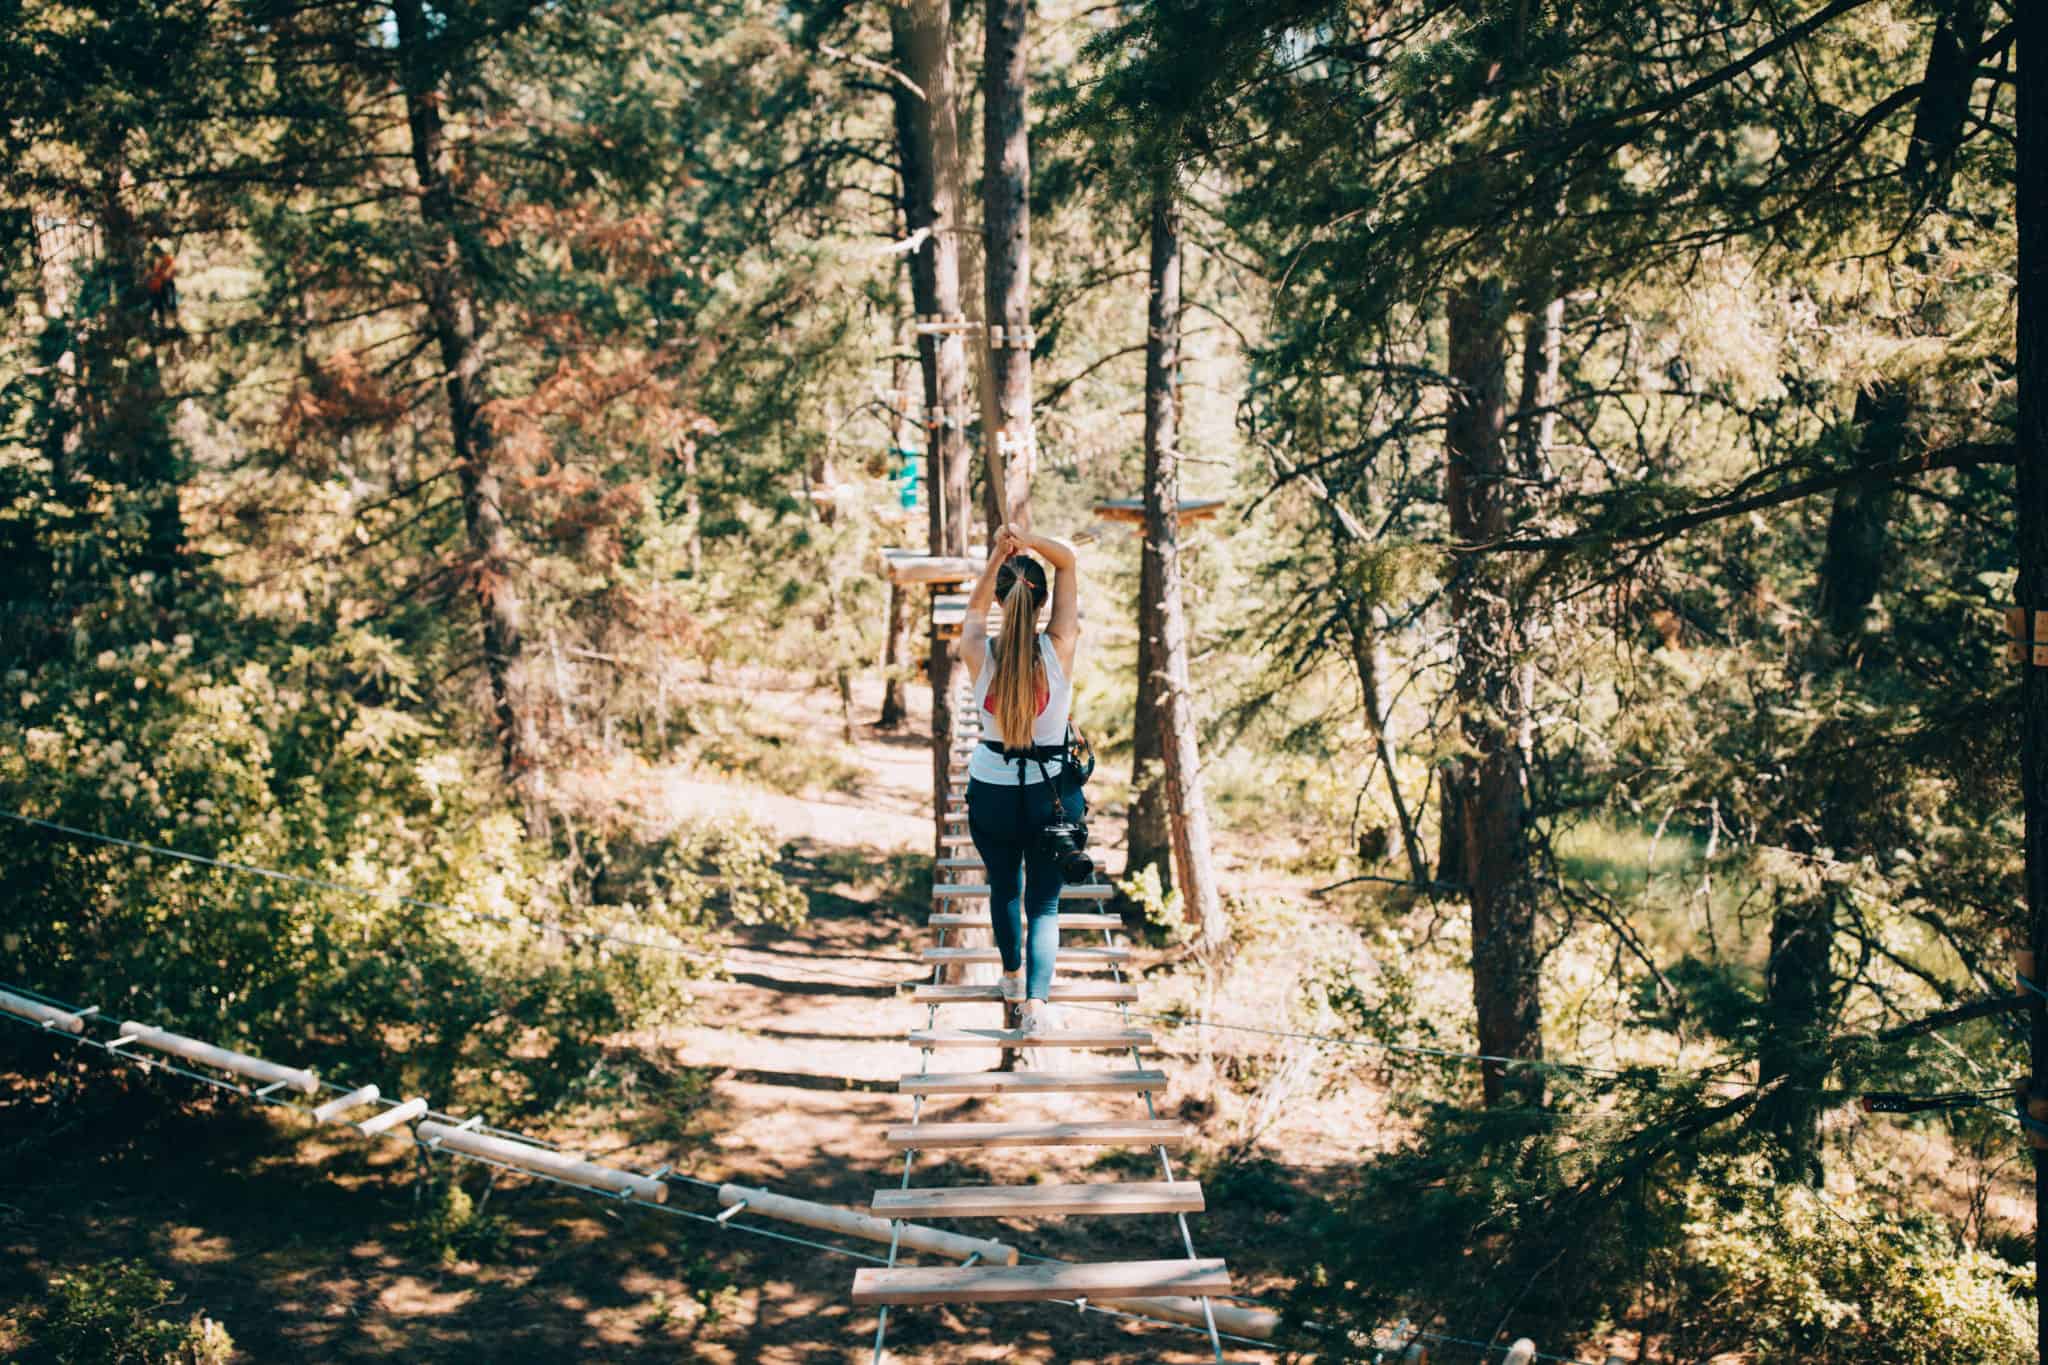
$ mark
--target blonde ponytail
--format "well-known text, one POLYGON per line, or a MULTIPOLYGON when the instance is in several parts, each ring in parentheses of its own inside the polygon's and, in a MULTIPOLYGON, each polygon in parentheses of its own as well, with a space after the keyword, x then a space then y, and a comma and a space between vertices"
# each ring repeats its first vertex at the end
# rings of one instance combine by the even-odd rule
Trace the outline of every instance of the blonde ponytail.
POLYGON ((1005 616, 997 648, 995 671, 988 695, 1005 747, 1017 750, 1031 746, 1040 697, 1046 686, 1044 665, 1037 646, 1037 605, 1030 582, 1020 572, 1003 601, 1005 616))

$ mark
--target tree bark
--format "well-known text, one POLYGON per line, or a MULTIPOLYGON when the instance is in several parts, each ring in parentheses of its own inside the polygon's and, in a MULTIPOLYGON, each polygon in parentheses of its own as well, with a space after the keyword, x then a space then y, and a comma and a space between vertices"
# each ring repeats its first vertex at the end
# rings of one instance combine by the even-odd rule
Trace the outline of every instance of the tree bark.
MULTIPOLYGON (((521 605, 514 581, 510 533, 505 520, 502 472, 496 464, 493 437, 480 412, 486 400, 485 365, 475 299, 463 257, 455 195, 447 170, 438 72, 427 54, 428 32, 421 0, 397 0, 394 10, 413 164, 418 182, 420 217, 427 231, 421 277, 429 325, 440 351, 470 560, 469 573, 481 620, 485 669, 503 774, 515 794, 526 797, 534 737, 523 706, 521 605)), ((534 826, 534 810, 528 800, 528 828, 534 826)))
MULTIPOLYGON (((1535 888, 1531 875, 1524 791, 1527 696, 1519 665, 1523 639, 1516 586, 1504 561, 1467 552, 1456 555, 1448 600, 1458 644, 1457 701, 1466 753, 1449 765, 1463 846, 1463 876, 1472 908, 1472 968, 1479 1051, 1493 1057, 1538 1059, 1542 1054, 1535 888)), ((1452 539, 1461 546, 1497 538, 1508 525, 1512 493, 1505 440, 1507 303, 1497 279, 1457 286, 1449 303, 1449 371, 1456 384, 1447 423, 1446 499, 1452 539)), ((1481 1065, 1484 1103, 1540 1103, 1544 1089, 1541 1070, 1488 1062, 1481 1065)))
POLYGON ((884 688, 877 729, 894 730, 903 726, 907 716, 903 691, 903 671, 910 647, 911 592, 906 586, 892 582, 889 587, 887 631, 884 658, 884 688))
MULTIPOLYGON (((909 654, 910 592, 905 586, 891 582, 889 589, 888 622, 885 645, 883 692, 877 728, 894 731, 904 725, 907 714, 904 698, 904 670, 909 654)), ((890 420, 890 461, 900 452, 909 451, 913 425, 909 419, 911 362, 900 346, 891 357, 890 420)), ((899 267, 894 333, 898 336, 908 335, 917 306, 909 291, 910 265, 906 262, 899 267)), ((909 236, 907 213, 899 212, 898 223, 903 235, 909 236)), ((908 194, 899 174, 899 211, 908 194)), ((928 451, 934 442, 921 442, 928 451)))
POLYGON ((1002 462, 1001 486, 1008 505, 999 509, 1006 520, 1022 515, 1036 462, 1032 407, 1031 352, 1007 340, 1030 325, 1028 85, 1026 54, 1028 0, 987 0, 982 123, 984 151, 983 195, 985 319, 990 326, 1003 328, 1007 343, 988 352, 996 434, 984 433, 987 459, 1002 462), (998 442, 1006 436, 1014 453, 1006 457, 998 442))
POLYGON ((1175 382, 1179 366, 1181 295, 1179 210, 1171 171, 1156 174, 1151 203, 1150 278, 1146 371, 1144 554, 1157 563, 1157 597, 1151 616, 1158 629, 1152 648, 1160 676, 1158 704, 1174 866, 1186 919, 1198 927, 1202 943, 1214 949, 1228 935, 1214 865, 1207 808, 1201 782, 1198 725, 1191 686, 1178 545, 1180 490, 1175 382))
MULTIPOLYGON (((923 100, 898 86, 893 91, 895 122, 902 172, 905 223, 911 232, 929 229, 925 242, 910 256, 913 299, 918 314, 951 316, 961 312, 959 244, 960 175, 957 102, 952 55, 951 11, 947 0, 916 0, 891 9, 892 48, 898 65, 924 93, 923 100)), ((969 509, 967 493, 968 454, 965 438, 967 367, 964 337, 947 334, 918 338, 927 420, 929 550, 936 555, 965 556, 969 509)), ((954 658, 933 626, 927 635, 932 700, 935 831, 943 828, 942 816, 950 793, 949 765, 953 726, 954 658)), ((935 832, 935 858, 946 855, 935 832)))
POLYGON ((1157 608, 1161 599, 1159 553, 1149 535, 1141 549, 1138 619, 1137 667, 1132 762, 1132 796, 1127 821, 1125 879, 1140 874, 1148 867, 1157 869, 1162 892, 1173 888, 1172 844, 1167 794, 1163 784, 1164 750, 1159 700, 1165 674, 1157 646, 1161 631, 1157 608))
POLYGON ((78 411, 81 419, 73 450, 103 465, 103 477, 142 507, 143 539, 130 564, 151 574, 150 595, 160 608, 175 606, 186 567, 185 531, 182 516, 183 465, 171 427, 172 402, 165 390, 158 352, 158 338, 139 274, 150 244, 124 193, 125 167, 116 153, 102 175, 98 215, 104 252, 97 267, 106 280, 108 301, 96 316, 77 325, 78 411))
POLYGON ((1516 429, 1523 477, 1540 481, 1550 475, 1549 457, 1557 421, 1555 407, 1559 393, 1564 298, 1552 297, 1538 309, 1532 310, 1525 320, 1521 390, 1516 429))
POLYGON ((1384 772, 1412 882, 1421 887, 1430 881, 1428 865, 1422 853, 1420 835, 1400 788, 1395 749, 1389 732, 1379 688, 1379 646, 1369 618, 1370 608, 1366 603, 1355 603, 1349 617, 1351 651, 1355 672, 1360 684, 1361 706, 1379 763, 1384 772))
POLYGON ((1164 748, 1159 699, 1166 677, 1157 646, 1162 631, 1157 609, 1161 599, 1159 554, 1157 544, 1147 535, 1141 550, 1138 620, 1137 665, 1132 764, 1132 797, 1127 823, 1127 856, 1124 874, 1126 878, 1141 874, 1149 866, 1157 869, 1162 893, 1174 886, 1171 831, 1167 795, 1163 782, 1164 748))

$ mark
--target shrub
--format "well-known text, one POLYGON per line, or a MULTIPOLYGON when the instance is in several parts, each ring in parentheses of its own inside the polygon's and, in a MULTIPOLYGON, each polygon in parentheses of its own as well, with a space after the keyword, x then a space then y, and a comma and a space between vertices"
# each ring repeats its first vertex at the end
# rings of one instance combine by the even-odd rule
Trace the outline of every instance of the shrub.
POLYGON ((226 1328, 197 1311, 186 1317, 172 1311, 182 1305, 173 1284, 133 1261, 116 1260, 100 1265, 75 1269, 51 1278, 48 1300, 30 1319, 30 1357, 71 1365, 226 1365, 235 1350, 226 1328))

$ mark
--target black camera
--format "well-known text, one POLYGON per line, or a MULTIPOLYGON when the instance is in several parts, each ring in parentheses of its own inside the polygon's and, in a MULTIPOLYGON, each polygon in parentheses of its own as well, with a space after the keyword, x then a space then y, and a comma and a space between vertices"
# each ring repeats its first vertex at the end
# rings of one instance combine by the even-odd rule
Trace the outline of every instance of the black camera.
POLYGON ((1083 822, 1060 821, 1044 825, 1038 832, 1038 851, 1056 861, 1064 883, 1079 884, 1088 881, 1095 871, 1094 859, 1087 853, 1088 830, 1083 822))

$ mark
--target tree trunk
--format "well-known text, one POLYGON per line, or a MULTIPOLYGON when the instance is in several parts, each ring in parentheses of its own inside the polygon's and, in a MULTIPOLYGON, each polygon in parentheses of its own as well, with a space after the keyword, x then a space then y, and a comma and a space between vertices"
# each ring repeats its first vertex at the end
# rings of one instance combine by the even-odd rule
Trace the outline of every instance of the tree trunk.
POLYGON ((812 511, 822 525, 835 525, 837 518, 837 502, 830 495, 836 490, 837 474, 832 428, 836 427, 836 415, 827 409, 827 430, 813 449, 808 464, 808 478, 812 495, 812 511))
POLYGON ((1439 820, 1437 858, 1434 880, 1444 884, 1464 886, 1466 877, 1463 796, 1467 767, 1462 757, 1455 757, 1439 765, 1438 808, 1439 820))
POLYGON ((1420 886, 1430 882, 1429 869, 1422 853, 1420 835, 1401 791, 1395 751, 1388 729, 1379 687, 1379 646, 1369 619, 1370 606, 1359 602, 1350 613, 1351 653, 1361 692, 1361 707, 1387 784, 1412 882, 1420 886))
POLYGON ((1164 750, 1159 700, 1165 674, 1156 648, 1161 632, 1157 609, 1161 596, 1158 546, 1147 536, 1141 550, 1141 569, 1138 604, 1137 669, 1132 761, 1132 794, 1127 823, 1127 854, 1124 877, 1140 875, 1147 867, 1156 868, 1162 892, 1172 889, 1172 845, 1167 795, 1163 783, 1164 750))
POLYGON ((1003 328, 1005 344, 996 346, 986 337, 996 432, 984 432, 985 458, 1002 469, 1001 486, 1008 505, 998 509, 1004 519, 1022 518, 1035 463, 1030 351, 1010 342, 1030 325, 1029 181, 1026 43, 1028 0, 988 0, 986 6, 983 117, 984 170, 983 189, 985 319, 991 327, 1003 328))
POLYGON ((123 194, 124 167, 116 156, 104 174, 99 209, 103 254, 99 267, 106 280, 108 301, 100 313, 79 329, 85 338, 79 348, 79 446, 88 457, 105 461, 105 477, 142 507, 143 540, 131 565, 152 575, 150 594, 159 607, 173 607, 187 565, 182 503, 183 469, 170 421, 173 404, 165 390, 158 355, 156 330, 139 274, 150 243, 123 194))
MULTIPOLYGON (((904 724, 907 714, 904 698, 904 671, 910 651, 909 629, 911 592, 903 585, 891 583, 889 590, 888 623, 884 655, 883 695, 876 728, 893 731, 904 724)), ((910 395, 910 360, 899 346, 892 355, 890 369, 890 468, 901 452, 909 451, 913 424, 909 421, 910 395)), ((898 275, 894 335, 909 335, 916 308, 914 297, 908 297, 910 267, 904 262, 898 275)), ((910 233, 906 213, 899 213, 899 225, 905 237, 910 233)), ((899 199, 908 198, 899 175, 899 199)), ((934 443, 922 442, 928 450, 934 443)))
MULTIPOLYGON (((1782 1171, 1787 1179, 1818 1185, 1825 1177, 1820 1125, 1823 1087, 1830 1068, 1818 1045, 1832 1027, 1837 989, 1832 956, 1837 909, 1834 892, 1783 900, 1774 912, 1765 977, 1765 1035, 1759 1046, 1759 1081, 1789 1080, 1758 1104, 1751 1123, 1774 1139, 1783 1154, 1782 1171)), ((1795 666, 1813 673, 1858 662, 1868 613, 1877 598, 1888 557, 1890 519, 1897 497, 1888 483, 1848 484, 1835 493, 1815 597, 1825 633, 1795 666)), ((1918 203, 1939 207, 1948 199, 1955 150, 1963 136, 1974 69, 1966 54, 1980 42, 1988 0, 1957 0, 1936 22, 1903 176, 1918 203)), ((1787 815, 1782 840, 1807 852, 1819 843, 1852 857, 1864 845, 1866 783, 1829 781, 1787 815)), ((1913 439, 1911 390, 1896 380, 1884 377, 1857 395, 1852 420, 1859 432, 1851 462, 1867 468, 1900 459, 1913 439)))
MULTIPOLYGON (((960 312, 958 112, 951 49, 951 13, 948 0, 914 0, 890 10, 893 56, 926 96, 922 100, 898 86, 893 95, 906 224, 912 233, 929 228, 929 236, 910 258, 913 299, 918 314, 951 316, 960 312)), ((929 550, 932 554, 964 556, 967 548, 966 343, 957 333, 918 339, 927 418, 929 550)), ((954 723, 954 658, 933 626, 927 635, 932 704, 935 831, 943 829, 942 817, 951 792, 949 769, 954 723)), ((935 833, 935 858, 947 854, 935 833)))
MULTIPOLYGON (((1523 732, 1528 705, 1519 660, 1523 638, 1512 568, 1503 560, 1463 552, 1456 555, 1448 600, 1458 644, 1457 699, 1466 754, 1452 765, 1463 850, 1464 878, 1472 908, 1472 965, 1479 1051, 1493 1057, 1540 1059, 1542 1051, 1535 889, 1530 871, 1525 805, 1523 732)), ((1458 286, 1449 304, 1449 368, 1456 385, 1447 424, 1446 496, 1452 541, 1461 545, 1497 539, 1508 527, 1512 486, 1505 445, 1507 304, 1497 279, 1458 286)), ((1491 1108, 1504 1101, 1540 1104, 1544 1087, 1539 1069, 1482 1064, 1483 1101, 1491 1108)))
POLYGON ((1559 388, 1564 301, 1561 297, 1554 297, 1525 319, 1521 390, 1517 416, 1518 447, 1523 478, 1542 480, 1550 476, 1549 457, 1554 437, 1559 388))
POLYGON ((1152 647, 1161 682, 1158 695, 1164 778, 1176 875, 1186 919, 1198 927, 1203 945, 1220 947, 1227 933, 1213 860, 1207 808, 1201 782, 1197 718, 1192 694, 1178 552, 1179 462, 1175 384, 1179 365, 1181 296, 1179 214, 1172 172, 1159 171, 1153 188, 1150 237, 1150 288, 1146 358, 1145 487, 1145 555, 1157 562, 1157 596, 1151 616, 1158 630, 1152 647))
MULTIPOLYGON (((523 647, 520 600, 513 579, 511 537, 505 520, 502 473, 495 462, 492 435, 480 412, 487 396, 477 310, 460 245, 455 196, 446 167, 439 76, 427 56, 428 31, 421 0, 397 0, 394 9, 413 163, 419 186, 419 211, 427 232, 427 255, 420 265, 428 322, 441 354, 455 459, 469 551, 469 574, 481 617, 485 669, 504 778, 515 793, 526 798, 533 740, 521 697, 523 647)), ((528 826, 534 827, 536 812, 528 799, 528 826)))
POLYGON ((903 692, 903 672, 910 649, 910 624, 912 592, 904 585, 891 583, 889 587, 887 632, 884 657, 884 689, 877 728, 894 731, 903 725, 907 716, 903 692))
MULTIPOLYGON (((2032 610, 2048 610, 2048 100, 2036 78, 2048 83, 2048 6, 2028 4, 2014 8, 2018 53, 2016 74, 2017 126, 2017 466, 2015 516, 2018 603, 2032 610)), ((2021 664, 2021 786, 2025 819, 2026 943, 2032 954, 2036 982, 2048 957, 2048 670, 2021 664)), ((2029 1096, 2048 1100, 2048 1003, 2036 990, 2027 993, 2031 1057, 2029 1096)), ((2048 1155, 2030 1129, 2035 1181, 2037 1283, 2048 1283, 2048 1249, 2041 1236, 2048 1223, 2048 1155)), ((2048 1360, 2048 1294, 2037 1294, 2037 1353, 2048 1360)))

